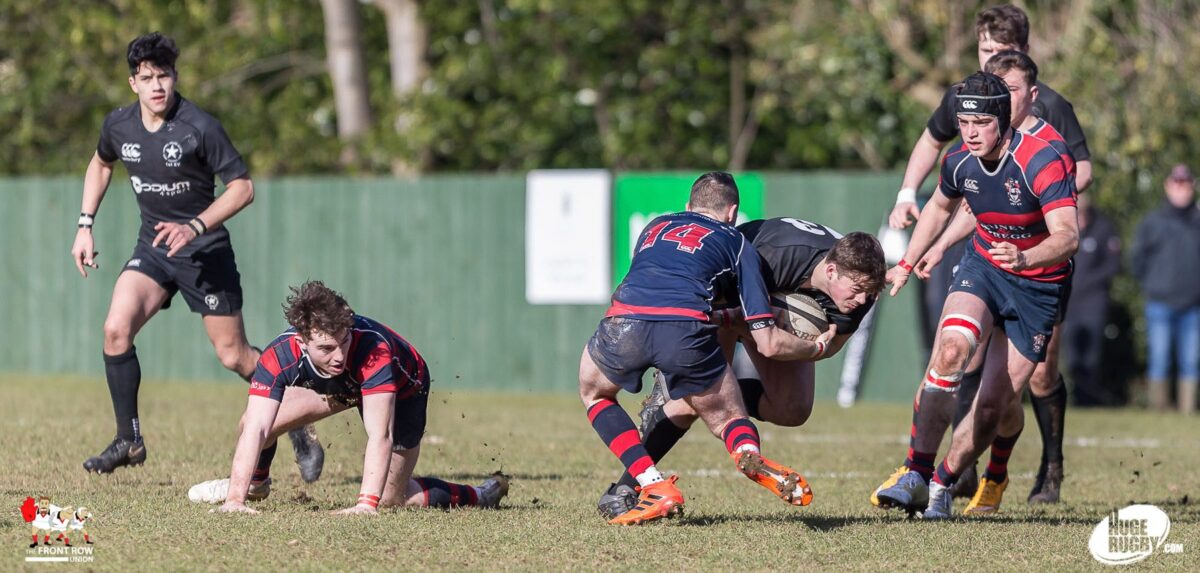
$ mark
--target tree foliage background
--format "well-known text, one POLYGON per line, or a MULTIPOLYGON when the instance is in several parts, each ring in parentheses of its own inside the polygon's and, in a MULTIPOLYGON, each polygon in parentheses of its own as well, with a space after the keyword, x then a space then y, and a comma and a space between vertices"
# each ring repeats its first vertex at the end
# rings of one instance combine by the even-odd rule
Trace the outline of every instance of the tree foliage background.
MULTIPOLYGON (((359 140, 338 141, 332 84, 326 67, 322 5, 314 0, 110 0, 84 3, 62 0, 0 0, 0 170, 7 174, 83 173, 105 113, 134 99, 126 84, 125 46, 137 34, 158 30, 176 38, 182 49, 179 90, 221 119, 256 174, 387 173, 404 164, 425 172, 591 167, 626 169, 900 169, 944 86, 976 69, 974 14, 991 3, 930 0, 718 0, 594 0, 584 3, 561 0, 390 0, 415 3, 425 34, 425 75, 418 88, 398 98, 390 88, 387 29, 379 5, 349 0, 362 15, 362 47, 374 126, 359 140), (359 150, 347 164, 346 146, 359 150)), ((1093 151, 1097 203, 1114 217, 1127 237, 1143 212, 1159 202, 1164 171, 1178 161, 1200 167, 1194 142, 1200 141, 1200 34, 1200 0, 1040 0, 1020 2, 1032 20, 1031 50, 1045 81, 1073 102, 1093 151)), ((1118 283, 1118 297, 1128 302, 1137 296, 1131 280, 1118 283)))

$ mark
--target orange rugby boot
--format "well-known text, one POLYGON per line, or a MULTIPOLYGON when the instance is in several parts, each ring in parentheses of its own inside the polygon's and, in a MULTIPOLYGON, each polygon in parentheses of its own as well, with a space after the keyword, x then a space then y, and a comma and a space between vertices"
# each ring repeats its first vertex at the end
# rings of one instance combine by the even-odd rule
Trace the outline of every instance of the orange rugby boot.
POLYGON ((806 506, 811 503, 813 495, 808 483, 803 476, 794 470, 763 457, 760 453, 752 451, 742 451, 731 454, 741 472, 751 479, 774 493, 786 502, 793 505, 806 506))
POLYGON ((637 504, 630 510, 610 520, 609 524, 624 525, 639 525, 663 519, 682 516, 684 509, 684 499, 682 493, 675 485, 678 477, 673 475, 663 481, 646 486, 641 489, 637 504))

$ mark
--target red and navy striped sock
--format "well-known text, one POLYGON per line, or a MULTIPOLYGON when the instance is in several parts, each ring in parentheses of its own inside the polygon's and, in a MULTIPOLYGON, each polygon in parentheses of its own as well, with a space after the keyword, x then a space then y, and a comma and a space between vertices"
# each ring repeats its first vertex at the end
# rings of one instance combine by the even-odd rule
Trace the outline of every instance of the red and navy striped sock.
POLYGON ((257 483, 264 481, 268 478, 271 466, 277 450, 277 441, 268 447, 263 449, 261 452, 256 465, 251 477, 251 481, 257 483))
POLYGON ((948 488, 958 481, 960 475, 956 472, 952 471, 948 465, 948 461, 944 459, 942 463, 938 467, 933 477, 933 481, 948 488))
POLYGON ((905 461, 903 465, 909 469, 920 474, 928 484, 934 472, 934 466, 936 459, 936 452, 921 452, 916 449, 916 442, 919 408, 919 402, 914 399, 912 419, 910 429, 910 443, 905 461))
POLYGON ((740 417, 728 422, 722 432, 722 437, 728 452, 733 453, 746 449, 756 452, 761 451, 759 433, 754 423, 748 417, 740 417))
POLYGON ((642 443, 635 425, 629 416, 615 401, 603 399, 588 408, 587 415, 595 431, 614 455, 618 457, 630 475, 636 478, 643 487, 663 479, 642 443))
POLYGON ((451 483, 432 477, 412 478, 420 487, 424 496, 424 506, 438 508, 450 508, 464 506, 473 506, 478 504, 478 497, 475 487, 468 485, 451 483))
POLYGON ((1007 463, 1014 447, 1021 433, 1017 431, 1017 434, 1010 437, 997 436, 992 442, 991 447, 990 459, 984 474, 985 478, 997 483, 1000 483, 1007 479, 1007 463))

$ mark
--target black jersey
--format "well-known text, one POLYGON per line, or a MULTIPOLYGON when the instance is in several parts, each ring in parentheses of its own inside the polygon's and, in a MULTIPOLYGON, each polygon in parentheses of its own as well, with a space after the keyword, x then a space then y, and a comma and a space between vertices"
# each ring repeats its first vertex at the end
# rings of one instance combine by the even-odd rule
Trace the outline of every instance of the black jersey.
MULTIPOLYGON (((1033 115, 1045 120, 1062 136, 1076 162, 1090 160, 1090 154, 1084 134, 1071 103, 1051 88, 1039 81, 1036 85, 1038 89, 1038 97, 1034 102, 1032 111, 1033 115)), ((948 142, 959 136, 958 124, 955 109, 956 86, 951 86, 946 91, 939 106, 926 124, 931 134, 937 141, 948 142)))
POLYGON ((842 235, 826 226, 793 218, 774 218, 751 221, 737 227, 753 245, 758 253, 765 282, 770 292, 799 292, 812 297, 820 303, 832 323, 836 324, 838 335, 850 334, 856 331, 863 318, 874 304, 875 296, 868 297, 867 302, 848 314, 841 312, 830 297, 817 289, 802 286, 812 275, 817 266, 842 235))
MULTIPOLYGON (((151 133, 142 122, 138 103, 117 109, 107 116, 103 125, 97 149, 100 159, 110 163, 120 159, 126 167, 140 209, 142 221, 138 241, 149 245, 156 234, 153 227, 160 222, 184 223, 203 212, 215 199, 214 176, 219 176, 226 183, 248 175, 247 167, 216 119, 176 93, 175 102, 159 129, 151 133)), ((179 255, 187 255, 229 245, 229 232, 221 225, 196 238, 179 255)))

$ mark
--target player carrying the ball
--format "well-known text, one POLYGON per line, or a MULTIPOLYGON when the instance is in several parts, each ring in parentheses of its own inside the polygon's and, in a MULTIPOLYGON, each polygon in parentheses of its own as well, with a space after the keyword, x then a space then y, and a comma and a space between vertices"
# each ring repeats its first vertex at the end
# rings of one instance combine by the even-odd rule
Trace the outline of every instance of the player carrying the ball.
MULTIPOLYGON (((801 360, 780 360, 766 357, 759 349, 743 318, 741 309, 721 309, 713 313, 717 323, 722 325, 719 336, 723 352, 734 372, 747 413, 754 418, 787 427, 802 426, 812 412, 815 383, 815 362, 836 354, 855 331, 874 304, 883 285, 887 267, 879 241, 867 233, 855 232, 844 236, 826 226, 793 218, 774 218, 745 223, 737 228, 754 247, 761 260, 762 277, 770 293, 798 293, 811 297, 819 304, 836 333, 822 354, 801 360)), ((654 391, 643 404, 641 415, 641 436, 648 454, 656 462, 662 459, 686 433, 699 416, 685 400, 667 399, 661 373, 657 373, 654 391)), ((626 472, 602 496, 598 505, 600 513, 611 518, 628 511, 636 502, 636 480, 626 472)))
POLYGON ((619 391, 639 392, 645 371, 654 366, 663 372, 666 394, 689 404, 715 436, 721 439, 741 472, 793 505, 808 505, 813 497, 806 481, 796 471, 762 457, 757 429, 747 416, 734 377, 718 342, 718 326, 709 319, 719 279, 727 275, 732 279, 752 337, 763 355, 780 359, 808 359, 823 355, 834 333, 833 327, 812 342, 776 327, 756 252, 731 224, 735 220, 740 196, 733 177, 724 171, 703 174, 693 183, 686 211, 657 217, 641 233, 629 272, 612 296, 611 306, 582 353, 579 376, 580 395, 593 428, 642 489, 634 508, 609 520, 614 524, 639 524, 683 513, 684 496, 675 485, 677 476, 663 477, 643 446, 634 423, 616 401, 619 391))
POLYGON ((292 289, 283 310, 291 328, 275 339, 261 355, 254 375, 229 478, 194 485, 188 496, 195 501, 215 503, 225 500, 219 511, 258 513, 244 504, 247 499, 261 500, 270 492, 269 472, 278 437, 290 430, 356 407, 367 433, 362 482, 356 504, 336 512, 340 514, 369 514, 387 506, 447 507, 470 506, 495 507, 508 491, 508 478, 498 472, 478 486, 449 483, 432 477, 412 478, 425 428, 431 378, 425 361, 409 343, 382 323, 354 313, 343 297, 316 280, 292 289))

